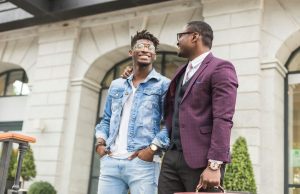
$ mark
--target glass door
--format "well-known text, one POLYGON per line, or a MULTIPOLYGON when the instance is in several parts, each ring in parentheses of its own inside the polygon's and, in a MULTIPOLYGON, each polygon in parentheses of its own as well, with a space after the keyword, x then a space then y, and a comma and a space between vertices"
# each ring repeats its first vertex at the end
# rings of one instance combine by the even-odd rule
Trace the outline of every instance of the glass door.
POLYGON ((288 133, 288 139, 287 143, 289 156, 288 161, 288 186, 289 194, 300 194, 300 72, 298 73, 290 73, 288 76, 288 133))

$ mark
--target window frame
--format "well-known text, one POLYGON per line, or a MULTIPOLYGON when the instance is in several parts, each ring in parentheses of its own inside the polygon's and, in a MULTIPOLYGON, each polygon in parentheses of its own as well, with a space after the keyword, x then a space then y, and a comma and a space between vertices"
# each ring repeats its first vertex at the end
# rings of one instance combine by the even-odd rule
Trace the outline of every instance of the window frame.
POLYGON ((289 166, 290 168, 289 161, 289 151, 290 153, 289 146, 289 102, 288 98, 289 82, 288 78, 290 74, 300 74, 300 69, 298 70, 289 71, 289 66, 296 55, 300 54, 300 47, 297 48, 297 49, 292 52, 287 61, 285 64, 285 66, 288 71, 288 72, 285 77, 284 82, 284 194, 289 194, 289 190, 294 188, 298 189, 300 188, 300 184, 293 184, 289 183, 289 166))
POLYGON ((0 77, 6 75, 6 77, 4 83, 4 94, 2 95, 0 95, 0 98, 5 97, 11 97, 24 96, 28 96, 28 94, 24 95, 23 93, 22 95, 23 86, 24 84, 28 84, 28 78, 25 71, 22 69, 10 69, 12 70, 5 71, 0 73, 0 77), (6 95, 7 93, 7 91, 9 83, 8 84, 11 74, 14 72, 22 72, 22 80, 19 80, 22 82, 22 86, 21 93, 18 95, 6 95), (27 79, 27 83, 26 81, 27 79))
POLYGON ((7 121, 3 122, 5 121, 0 121, 0 132, 18 131, 22 131, 23 123, 23 121, 9 121, 5 122, 7 121))

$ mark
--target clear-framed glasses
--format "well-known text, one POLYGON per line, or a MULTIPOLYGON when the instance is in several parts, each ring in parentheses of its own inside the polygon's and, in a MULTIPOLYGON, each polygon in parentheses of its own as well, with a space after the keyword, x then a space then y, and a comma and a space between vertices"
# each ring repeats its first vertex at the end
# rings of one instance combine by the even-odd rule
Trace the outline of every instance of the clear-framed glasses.
POLYGON ((147 44, 139 43, 135 45, 134 44, 133 50, 138 51, 142 51, 146 49, 146 47, 148 51, 152 53, 155 53, 156 49, 154 45, 150 44, 147 44))
POLYGON ((179 40, 182 36, 186 34, 191 34, 195 32, 180 32, 182 33, 177 33, 177 41, 179 41, 179 40))

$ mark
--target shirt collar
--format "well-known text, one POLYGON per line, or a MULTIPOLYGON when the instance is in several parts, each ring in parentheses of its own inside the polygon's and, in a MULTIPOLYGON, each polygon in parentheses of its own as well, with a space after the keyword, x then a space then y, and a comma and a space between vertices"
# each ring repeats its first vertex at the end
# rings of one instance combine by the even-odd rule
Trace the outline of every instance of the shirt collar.
MULTIPOLYGON (((157 71, 153 68, 146 78, 143 82, 144 83, 151 79, 155 79, 159 81, 160 79, 160 74, 156 72, 157 71)), ((133 77, 133 74, 131 74, 127 79, 128 81, 132 81, 133 77)))
POLYGON ((204 53, 195 58, 194 60, 190 61, 191 64, 192 62, 192 68, 194 68, 201 64, 206 57, 210 52, 211 51, 208 51, 204 53))

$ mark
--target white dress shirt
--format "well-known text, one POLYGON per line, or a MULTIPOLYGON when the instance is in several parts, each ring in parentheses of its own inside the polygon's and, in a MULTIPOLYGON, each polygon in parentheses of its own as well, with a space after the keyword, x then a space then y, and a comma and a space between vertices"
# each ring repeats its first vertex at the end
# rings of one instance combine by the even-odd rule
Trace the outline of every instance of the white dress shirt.
MULTIPOLYGON (((201 65, 203 61, 210 52, 211 51, 208 51, 200 55, 188 63, 191 63, 192 64, 192 68, 189 73, 189 78, 193 77, 193 76, 197 70, 198 70, 201 65)), ((187 78, 187 75, 188 71, 186 70, 183 81, 184 84, 187 80, 188 82, 187 78)))

